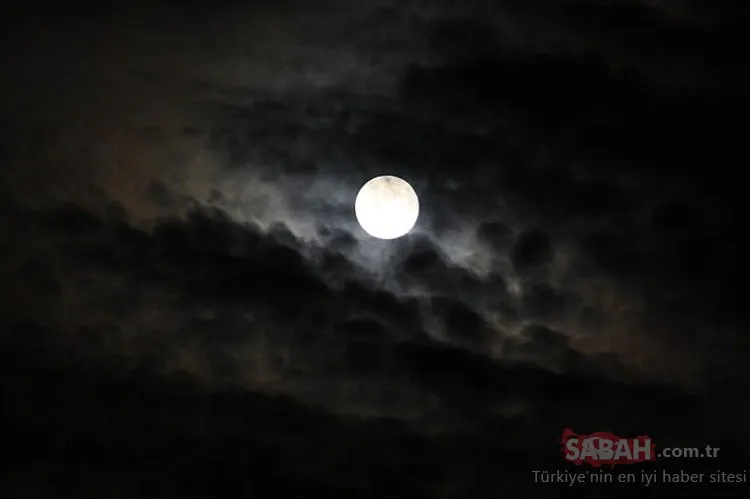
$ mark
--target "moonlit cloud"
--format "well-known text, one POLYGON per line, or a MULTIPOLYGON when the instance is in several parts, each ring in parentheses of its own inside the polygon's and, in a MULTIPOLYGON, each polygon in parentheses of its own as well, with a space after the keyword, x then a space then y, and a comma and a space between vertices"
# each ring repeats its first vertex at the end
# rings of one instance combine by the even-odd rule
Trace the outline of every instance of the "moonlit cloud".
MULTIPOLYGON (((553 428, 558 413, 594 427, 649 404, 691 411, 707 398, 725 413, 745 414, 743 407, 718 395, 722 386, 746 386, 746 323, 739 309, 741 184, 733 169, 745 157, 742 123, 748 107, 740 12, 676 1, 608 2, 380 2, 220 2, 215 6, 132 3, 108 10, 83 7, 41 17, 21 9, 8 19, 0 92, 0 264, 2 355, 40 400, 68 385, 47 388, 37 373, 69 372, 72 380, 99 377, 114 386, 167 386, 154 413, 177 420, 184 401, 215 397, 219 422, 208 432, 246 435, 230 407, 265 408, 265 396, 289 398, 279 413, 314 411, 323 434, 337 433, 328 414, 353 416, 352 440, 368 432, 355 425, 385 419, 439 433, 483 434, 484 426, 501 428, 498 438, 533 462, 530 428, 553 428), (368 238, 354 218, 354 198, 364 182, 380 173, 405 177, 419 194, 420 217, 411 233, 391 242, 368 238)), ((625 430, 651 423, 671 439, 687 426, 643 412, 625 430)), ((90 400, 99 400, 98 389, 76 380, 90 400)), ((739 415, 717 435, 741 430, 739 415)), ((470 490, 469 481, 457 472, 455 490, 470 490)), ((695 423, 714 428, 716 415, 695 423)))

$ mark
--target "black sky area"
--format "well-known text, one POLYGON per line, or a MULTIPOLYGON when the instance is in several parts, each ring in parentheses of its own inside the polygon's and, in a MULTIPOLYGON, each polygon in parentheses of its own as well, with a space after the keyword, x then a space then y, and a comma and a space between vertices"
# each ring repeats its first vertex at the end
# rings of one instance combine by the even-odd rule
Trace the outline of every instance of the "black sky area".
POLYGON ((670 459, 605 469, 606 473, 674 471, 746 473, 750 467, 750 324, 744 300, 748 146, 750 7, 745 1, 614 0, 137 1, 110 2, 12 3, 0 9, 0 443, 7 464, 0 468, 1 498, 308 498, 749 497, 748 483, 563 485, 535 482, 533 471, 592 471, 564 461, 560 440, 563 430, 651 436, 657 447, 720 447, 715 459, 670 459), (420 197, 420 218, 410 234, 390 241, 372 239, 357 225, 353 202, 361 184, 382 173, 409 180, 420 197))

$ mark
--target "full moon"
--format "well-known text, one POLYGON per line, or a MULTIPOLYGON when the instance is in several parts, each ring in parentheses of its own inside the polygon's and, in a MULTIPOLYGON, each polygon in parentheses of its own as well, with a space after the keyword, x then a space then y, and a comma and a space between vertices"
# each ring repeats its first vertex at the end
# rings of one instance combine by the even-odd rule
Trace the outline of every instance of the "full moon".
POLYGON ((373 237, 386 240, 394 239, 404 236, 414 227, 419 215, 419 202, 417 194, 409 183, 398 177, 386 175, 376 177, 365 183, 358 192, 355 201, 355 214, 358 221, 363 230, 373 237))

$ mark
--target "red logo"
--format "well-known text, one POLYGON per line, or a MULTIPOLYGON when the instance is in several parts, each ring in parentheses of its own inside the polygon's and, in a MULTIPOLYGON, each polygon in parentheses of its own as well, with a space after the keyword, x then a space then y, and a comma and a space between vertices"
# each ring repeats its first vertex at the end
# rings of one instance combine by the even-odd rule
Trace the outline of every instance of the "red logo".
POLYGON ((568 461, 580 465, 584 463, 596 467, 607 465, 631 464, 648 461, 654 461, 656 457, 655 446, 649 436, 639 436, 631 438, 623 438, 608 432, 597 432, 586 435, 578 435, 570 429, 564 429, 561 441, 564 458, 568 461))

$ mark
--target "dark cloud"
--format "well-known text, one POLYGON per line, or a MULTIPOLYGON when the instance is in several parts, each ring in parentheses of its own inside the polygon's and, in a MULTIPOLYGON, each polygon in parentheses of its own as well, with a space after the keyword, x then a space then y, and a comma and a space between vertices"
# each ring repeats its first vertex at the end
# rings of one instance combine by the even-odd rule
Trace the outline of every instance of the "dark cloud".
POLYGON ((553 251, 549 236, 538 231, 529 231, 520 235, 511 253, 511 258, 514 264, 520 268, 525 268, 538 266, 550 262, 553 256, 553 251))
POLYGON ((536 358, 553 369, 567 371, 579 364, 581 360, 575 350, 571 348, 567 337, 559 331, 555 331, 544 326, 532 325, 524 328, 521 333, 521 340, 509 345, 510 355, 521 359, 536 358))
POLYGON ((448 340, 466 348, 484 350, 491 344, 492 340, 503 334, 503 331, 496 331, 475 311, 462 302, 443 298, 433 298, 431 303, 434 314, 441 318, 444 324, 445 334, 448 340))
MULTIPOLYGON (((558 467, 561 428, 652 435, 662 445, 726 447, 721 469, 737 468, 746 440, 747 322, 741 302, 745 188, 736 171, 746 158, 743 123, 749 105, 745 57, 747 10, 737 1, 708 6, 686 1, 474 2, 372 0, 353 7, 345 2, 189 2, 127 2, 112 8, 81 1, 42 15, 18 4, 2 17, 0 104, 0 359, 6 448, 17 460, 1 487, 12 497, 172 497, 257 495, 272 487, 276 495, 453 497, 529 495, 530 470, 558 467), (420 218, 412 233, 394 241, 373 241, 358 226, 352 211, 357 188, 372 175, 397 174, 412 183, 420 197, 420 218)), ((592 487, 579 494, 612 494, 592 487)))
POLYGON ((570 295, 561 292, 547 285, 541 284, 537 284, 529 287, 525 292, 522 298, 523 307, 527 313, 542 320, 558 320, 563 317, 566 311, 576 307, 576 298, 570 295))
POLYGON ((507 249, 511 242, 512 230, 506 225, 501 222, 494 221, 496 222, 487 222, 480 224, 477 228, 477 237, 480 242, 498 253, 502 253, 507 249))

